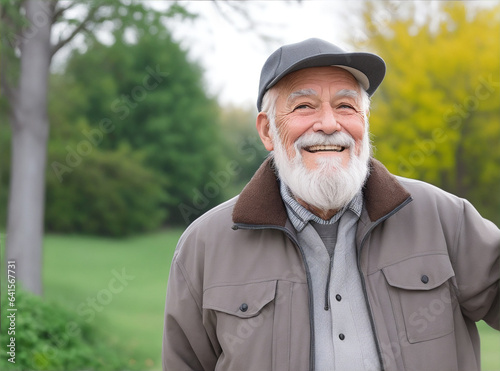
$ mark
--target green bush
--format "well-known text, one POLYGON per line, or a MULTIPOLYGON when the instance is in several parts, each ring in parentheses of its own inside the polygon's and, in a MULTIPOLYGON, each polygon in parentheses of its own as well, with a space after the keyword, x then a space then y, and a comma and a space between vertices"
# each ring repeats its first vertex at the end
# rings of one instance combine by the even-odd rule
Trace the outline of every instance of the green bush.
POLYGON ((87 155, 78 157, 78 145, 69 144, 63 145, 57 143, 49 145, 49 160, 47 174, 45 226, 48 231, 68 233, 79 233, 119 237, 141 232, 153 230, 160 226, 166 215, 166 209, 163 205, 168 200, 164 190, 165 179, 153 170, 144 166, 139 154, 124 147, 114 151, 103 151, 96 147, 87 155))
POLYGON ((127 361, 126 352, 117 345, 112 343, 105 332, 94 323, 88 323, 82 318, 59 305, 46 302, 39 297, 20 290, 18 286, 16 293, 15 308, 15 333, 9 334, 10 321, 6 320, 9 313, 9 300, 2 299, 2 328, 0 332, 0 342, 5 351, 0 352, 0 369, 5 371, 24 370, 51 370, 55 371, 92 370, 107 371, 131 369, 127 361), (10 337, 15 338, 15 364, 8 361, 14 354, 9 354, 10 337))

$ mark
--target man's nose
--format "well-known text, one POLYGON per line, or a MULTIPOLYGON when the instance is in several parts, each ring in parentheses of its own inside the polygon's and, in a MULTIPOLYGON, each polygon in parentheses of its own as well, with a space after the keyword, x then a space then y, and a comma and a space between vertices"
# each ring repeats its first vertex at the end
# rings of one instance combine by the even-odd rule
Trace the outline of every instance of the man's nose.
POLYGON ((332 134, 337 131, 341 131, 341 127, 335 116, 333 108, 329 105, 323 105, 320 111, 316 121, 313 126, 313 131, 321 131, 327 134, 332 134))

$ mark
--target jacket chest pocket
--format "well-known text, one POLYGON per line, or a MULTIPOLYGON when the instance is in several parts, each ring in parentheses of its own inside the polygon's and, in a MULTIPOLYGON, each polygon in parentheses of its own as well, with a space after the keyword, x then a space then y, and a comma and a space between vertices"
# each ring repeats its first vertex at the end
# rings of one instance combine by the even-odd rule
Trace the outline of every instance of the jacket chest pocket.
POLYGON ((208 317, 214 318, 216 335, 221 351, 217 364, 216 370, 257 370, 266 370, 287 369, 288 365, 284 365, 277 361, 283 349, 289 350, 289 328, 290 316, 288 299, 279 300, 279 287, 286 286, 289 282, 265 281, 253 283, 213 287, 205 290, 203 297, 203 309, 209 313, 208 317))
MULTIPOLYGON (((433 254, 411 258, 386 267, 382 270, 389 286, 389 293, 392 309, 398 325, 404 324, 407 339, 410 344, 422 342, 442 337, 453 332, 454 327, 451 284, 450 279, 455 276, 448 255, 433 254)), ((403 329, 399 328, 399 333, 403 329)))

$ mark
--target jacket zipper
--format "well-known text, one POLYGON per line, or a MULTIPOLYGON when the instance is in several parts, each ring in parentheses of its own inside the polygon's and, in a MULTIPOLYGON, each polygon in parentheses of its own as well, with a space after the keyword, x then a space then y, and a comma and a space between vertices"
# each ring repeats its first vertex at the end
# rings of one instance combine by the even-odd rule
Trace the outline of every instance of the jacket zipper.
POLYGON ((241 229, 254 230, 273 229, 278 230, 284 232, 287 236, 296 246, 300 252, 305 268, 306 272, 306 276, 309 294, 309 311, 310 333, 310 346, 309 367, 310 371, 315 371, 315 361, 314 357, 315 351, 314 318, 313 295, 311 277, 310 272, 304 252, 297 240, 289 230, 284 227, 279 226, 275 225, 254 225, 238 223, 235 223, 232 228, 234 230, 241 229))
POLYGON ((375 342, 381 368, 381 371, 384 371, 383 357, 377 334, 373 317, 373 315, 369 301, 366 286, 366 284, 361 267, 361 254, 362 250, 367 238, 376 227, 384 221, 386 220, 397 212, 412 201, 411 195, 402 203, 400 205, 384 216, 375 221, 363 237, 360 246, 357 258, 357 262, 358 272, 361 278, 362 287, 365 300, 366 304, 367 304, 372 331, 375 338, 375 342))
POLYGON ((329 290, 331 277, 331 273, 333 266, 334 253, 333 252, 330 256, 329 269, 327 278, 327 282, 325 290, 325 301, 324 310, 327 311, 328 311, 330 307, 329 302, 329 290))
MULTIPOLYGON (((235 223, 232 228, 234 230, 240 229, 255 230, 274 229, 284 232, 287 236, 296 246, 300 252, 304 263, 309 293, 309 307, 310 337, 311 339, 310 344, 309 367, 310 371, 315 371, 315 362, 314 357, 315 353, 314 320, 313 295, 311 277, 310 272, 304 252, 297 240, 289 230, 284 227, 273 225, 254 225, 238 223, 235 223)), ((371 327, 376 341, 375 342, 381 367, 381 371, 384 371, 383 359, 381 350, 377 335, 372 312, 367 293, 365 280, 361 268, 360 262, 361 252, 369 234, 381 223, 386 220, 412 201, 411 195, 402 203, 400 205, 384 216, 375 221, 363 237, 358 254, 357 263, 359 275, 360 274, 364 298, 368 308, 371 327)), ((325 302, 325 309, 327 308, 327 304, 325 302)), ((330 261, 330 266, 332 263, 332 258, 330 261)))

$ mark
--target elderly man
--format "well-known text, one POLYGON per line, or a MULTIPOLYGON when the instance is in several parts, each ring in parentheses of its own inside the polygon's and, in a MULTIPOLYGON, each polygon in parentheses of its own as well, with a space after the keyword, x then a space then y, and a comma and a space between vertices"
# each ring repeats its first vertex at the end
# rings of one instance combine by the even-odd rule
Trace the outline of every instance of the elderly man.
POLYGON ((443 371, 480 369, 479 340, 475 322, 482 320, 500 330, 499 265, 500 231, 494 224, 482 218, 470 203, 422 182, 393 176, 371 156, 367 116, 370 98, 384 77, 386 66, 380 57, 367 53, 348 53, 334 45, 318 39, 310 39, 299 43, 283 46, 271 55, 262 68, 258 99, 257 129, 264 146, 272 153, 239 196, 213 209, 194 222, 181 237, 172 263, 167 293, 163 351, 164 371, 198 370, 257 371, 284 370, 310 371, 410 370, 443 371))

